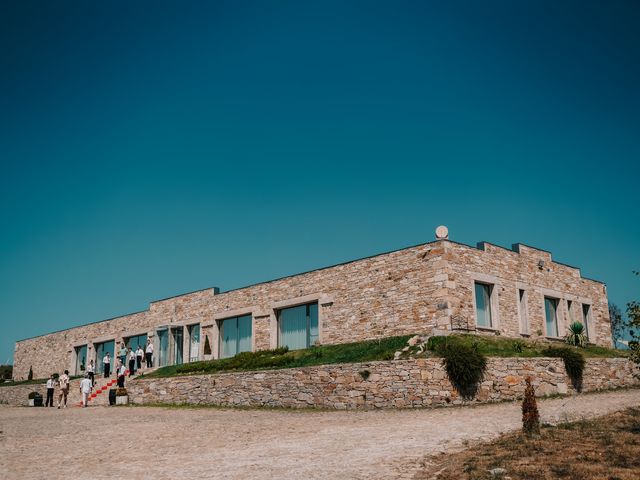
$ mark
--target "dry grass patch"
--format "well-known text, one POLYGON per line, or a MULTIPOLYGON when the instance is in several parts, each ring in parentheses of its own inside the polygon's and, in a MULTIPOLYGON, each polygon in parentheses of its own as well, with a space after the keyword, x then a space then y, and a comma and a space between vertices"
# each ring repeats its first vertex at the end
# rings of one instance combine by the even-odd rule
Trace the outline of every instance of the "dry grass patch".
POLYGON ((544 427, 539 435, 529 438, 520 433, 505 435, 496 441, 479 445, 459 453, 444 457, 416 475, 416 479, 461 480, 477 480, 503 478, 535 480, 565 479, 572 480, 638 480, 640 476, 640 408, 631 408, 598 419, 544 427), (496 468, 504 468, 506 472, 503 477, 493 476, 489 471, 496 468))

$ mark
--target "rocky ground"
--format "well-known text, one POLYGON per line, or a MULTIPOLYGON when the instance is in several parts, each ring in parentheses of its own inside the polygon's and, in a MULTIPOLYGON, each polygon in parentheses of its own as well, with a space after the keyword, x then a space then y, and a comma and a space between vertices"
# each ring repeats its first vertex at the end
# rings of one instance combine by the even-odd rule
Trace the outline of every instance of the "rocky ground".
MULTIPOLYGON (((54 409, 0 406, 0 476, 7 479, 104 478, 166 479, 183 478, 197 479, 334 478, 360 479, 383 478, 411 478, 441 454, 462 449, 471 442, 493 439, 503 433, 520 428, 520 405, 515 402, 474 407, 353 412, 337 411, 242 410, 133 407, 102 407, 54 409)), ((597 416, 640 404, 640 390, 621 391, 539 401, 542 421, 559 422, 597 416)))

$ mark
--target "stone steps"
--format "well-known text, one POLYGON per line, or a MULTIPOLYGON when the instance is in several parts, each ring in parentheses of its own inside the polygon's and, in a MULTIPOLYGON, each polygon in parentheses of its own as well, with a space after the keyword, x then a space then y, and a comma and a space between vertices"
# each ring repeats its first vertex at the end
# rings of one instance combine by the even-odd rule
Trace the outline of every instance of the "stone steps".
MULTIPOLYGON (((109 404, 108 394, 109 390, 117 385, 117 377, 110 378, 100 386, 98 386, 99 380, 94 384, 94 388, 88 399, 88 405, 95 405, 108 406, 109 404)), ((138 370, 140 373, 129 376, 129 370, 126 370, 125 375, 126 376, 125 385, 126 387, 126 382, 133 380, 139 377, 140 374, 149 373, 157 369, 158 368, 149 368, 142 371, 138 370)), ((82 405, 81 395, 78 392, 78 399, 74 402, 74 406, 81 407, 82 405)), ((77 386, 75 391, 79 391, 79 381, 77 386)))

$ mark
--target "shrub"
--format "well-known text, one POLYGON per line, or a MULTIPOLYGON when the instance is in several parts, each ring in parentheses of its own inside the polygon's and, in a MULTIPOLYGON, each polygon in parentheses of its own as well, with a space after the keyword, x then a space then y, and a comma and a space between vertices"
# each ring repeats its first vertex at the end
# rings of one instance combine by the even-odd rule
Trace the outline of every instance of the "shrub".
POLYGON ((522 353, 525 347, 525 343, 519 340, 517 340, 512 343, 512 347, 514 351, 518 353, 522 353))
POLYGON ((635 362, 640 364, 640 342, 633 340, 628 342, 631 360, 635 362))
POLYGON ((10 380, 12 377, 13 366, 11 365, 0 365, 0 379, 5 380, 10 380))
POLYGON ((180 374, 202 372, 212 372, 228 370, 247 370, 265 368, 275 368, 284 367, 294 362, 296 357, 284 355, 288 352, 288 347, 281 347, 271 350, 266 350, 254 352, 241 352, 232 357, 214 361, 193 362, 176 367, 176 373, 180 374))
POLYGON ((544 356, 562 358, 564 363, 565 369, 572 382, 573 387, 579 392, 582 390, 582 380, 585 363, 585 360, 582 354, 578 351, 574 349, 565 347, 550 347, 543 351, 544 356))
POLYGON ((568 326, 569 333, 565 337, 565 342, 570 345, 575 346, 581 347, 585 347, 587 343, 587 338, 584 332, 584 326, 581 322, 575 321, 568 326))
POLYGON ((428 338, 427 343, 427 349, 431 351, 436 351, 441 347, 447 344, 449 337, 443 336, 432 336, 428 338))
POLYGON ((395 356, 394 352, 387 352, 383 354, 382 359, 383 360, 389 361, 394 360, 395 356))
POLYGON ((448 337, 444 342, 443 340, 436 349, 438 353, 444 357, 443 361, 448 377, 452 384, 464 399, 472 399, 475 395, 484 376, 486 368, 486 357, 478 350, 477 346, 468 345, 456 340, 452 337, 448 337))
POLYGON ((534 388, 531 383, 531 377, 525 378, 526 385, 522 407, 522 413, 523 431, 526 435, 530 435, 539 433, 540 426, 538 408, 537 410, 537 405, 534 388))

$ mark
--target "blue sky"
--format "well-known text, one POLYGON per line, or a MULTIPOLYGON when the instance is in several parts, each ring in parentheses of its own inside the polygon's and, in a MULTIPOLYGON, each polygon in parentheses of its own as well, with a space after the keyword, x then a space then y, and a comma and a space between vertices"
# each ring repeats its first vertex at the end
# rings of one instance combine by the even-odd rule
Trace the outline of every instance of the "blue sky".
POLYGON ((630 271, 640 268, 638 193, 640 141, 640 5, 636 2, 151 2, 26 2, 0 4, 0 324, 0 364, 11 358, 15 340, 147 308, 148 301, 215 285, 224 290, 431 240, 436 225, 448 224, 452 239, 471 244, 484 240, 507 246, 519 241, 550 250, 558 261, 582 267, 583 275, 607 282, 610 300, 620 305, 640 297, 639 281, 630 271))

